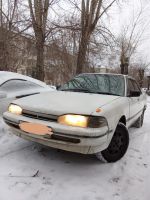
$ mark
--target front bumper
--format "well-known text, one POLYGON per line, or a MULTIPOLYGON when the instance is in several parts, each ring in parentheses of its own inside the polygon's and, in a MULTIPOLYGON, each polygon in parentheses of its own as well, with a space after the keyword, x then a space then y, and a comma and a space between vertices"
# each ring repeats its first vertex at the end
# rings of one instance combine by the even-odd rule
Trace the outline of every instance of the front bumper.
POLYGON ((107 143, 108 134, 112 133, 114 131, 110 130, 109 130, 107 126, 102 128, 87 128, 73 127, 59 124, 56 122, 52 122, 41 120, 35 119, 28 117, 20 115, 15 115, 11 113, 7 112, 5 112, 3 116, 4 121, 10 126, 13 133, 18 136, 22 138, 36 142, 47 146, 68 151, 81 153, 86 154, 91 154, 96 153, 103 150, 107 148, 108 144, 107 143), (19 127, 20 122, 29 122, 43 124, 47 126, 52 128, 53 132, 53 136, 41 136, 29 133, 22 131, 19 127))

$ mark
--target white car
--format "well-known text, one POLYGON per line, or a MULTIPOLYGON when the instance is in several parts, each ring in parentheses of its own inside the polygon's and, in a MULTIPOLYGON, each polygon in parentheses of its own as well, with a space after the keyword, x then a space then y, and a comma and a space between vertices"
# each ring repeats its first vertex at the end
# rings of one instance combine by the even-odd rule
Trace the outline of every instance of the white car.
POLYGON ((43 82, 40 81, 27 76, 22 75, 17 73, 10 72, 0 71, 0 115, 5 111, 6 111, 10 103, 13 100, 38 93, 46 91, 52 91, 53 89, 51 88, 43 82))
POLYGON ((137 127, 141 127, 143 123, 143 119, 146 106, 146 96, 141 91, 135 80, 128 76, 111 74, 99 74, 92 73, 88 74, 82 74, 77 76, 59 88, 59 91, 54 91, 27 97, 15 101, 10 104, 8 111, 4 113, 3 117, 5 122, 11 127, 12 132, 16 135, 25 139, 33 141, 52 147, 69 151, 87 154, 96 154, 97 158, 102 158, 109 162, 114 162, 122 158, 126 151, 127 150, 129 141, 128 128, 133 125, 137 127))

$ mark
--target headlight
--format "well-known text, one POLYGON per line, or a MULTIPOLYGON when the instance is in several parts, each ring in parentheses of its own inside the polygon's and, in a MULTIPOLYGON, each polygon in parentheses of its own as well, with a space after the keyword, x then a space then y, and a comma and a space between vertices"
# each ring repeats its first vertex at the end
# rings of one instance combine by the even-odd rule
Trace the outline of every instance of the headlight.
POLYGON ((106 126, 108 126, 107 121, 104 117, 90 116, 75 115, 71 115, 67 114, 67 115, 60 116, 58 119, 58 121, 61 125, 62 124, 70 126, 74 126, 81 127, 86 128, 84 127, 94 128, 98 128, 106 126))
POLYGON ((88 117, 80 115, 71 115, 67 114, 69 115, 64 115, 59 117, 58 120, 59 123, 62 124, 72 126, 83 127, 83 128, 87 127, 88 123, 88 117))
POLYGON ((108 124, 106 118, 105 118, 101 116, 90 116, 89 119, 88 123, 88 127, 93 128, 99 128, 103 127, 108 126, 108 124))
POLYGON ((22 113, 22 108, 19 106, 14 104, 10 104, 8 108, 8 111, 12 113, 17 115, 21 115, 22 113))

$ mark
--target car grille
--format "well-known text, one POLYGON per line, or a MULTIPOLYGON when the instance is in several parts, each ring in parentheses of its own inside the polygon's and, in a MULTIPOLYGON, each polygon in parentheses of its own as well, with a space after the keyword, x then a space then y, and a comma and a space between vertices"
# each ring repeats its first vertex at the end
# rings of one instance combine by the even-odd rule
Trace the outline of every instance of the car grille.
POLYGON ((25 110, 23 110, 22 115, 23 116, 36 119, 42 120, 46 121, 57 122, 57 116, 43 113, 36 112, 25 110))
MULTIPOLYGON (((80 143, 80 139, 78 138, 68 136, 61 133, 56 133, 54 132, 51 136, 49 135, 42 136, 46 139, 55 140, 61 141, 68 142, 76 144, 80 143)), ((20 130, 19 124, 10 120, 9 120, 5 118, 4 119, 5 123, 12 127, 17 129, 20 130)))

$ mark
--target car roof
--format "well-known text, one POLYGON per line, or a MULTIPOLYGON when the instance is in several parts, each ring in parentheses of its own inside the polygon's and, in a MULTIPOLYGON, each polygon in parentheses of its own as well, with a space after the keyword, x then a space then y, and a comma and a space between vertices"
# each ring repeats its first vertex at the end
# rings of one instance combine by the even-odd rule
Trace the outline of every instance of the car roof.
POLYGON ((82 73, 78 75, 87 74, 88 75, 89 74, 102 75, 114 75, 119 76, 128 77, 128 75, 121 74, 109 73, 82 73))
POLYGON ((129 77, 129 75, 121 74, 107 73, 83 73, 76 75, 78 76, 83 74, 84 75, 88 74, 86 75, 90 74, 103 75, 109 75, 120 76, 127 77, 125 78, 129 77))
POLYGON ((12 72, 2 71, 0 71, 0 85, 9 80, 14 79, 20 79, 30 81, 43 87, 49 87, 46 85, 47 84, 43 82, 27 76, 20 74, 12 72))
POLYGON ((80 75, 84 74, 82 75, 86 74, 84 75, 88 74, 86 75, 90 74, 103 75, 110 75, 121 76, 125 78, 126 79, 131 79, 135 81, 136 81, 136 79, 129 75, 120 74, 110 73, 80 73, 82 74, 78 74, 80 75))

